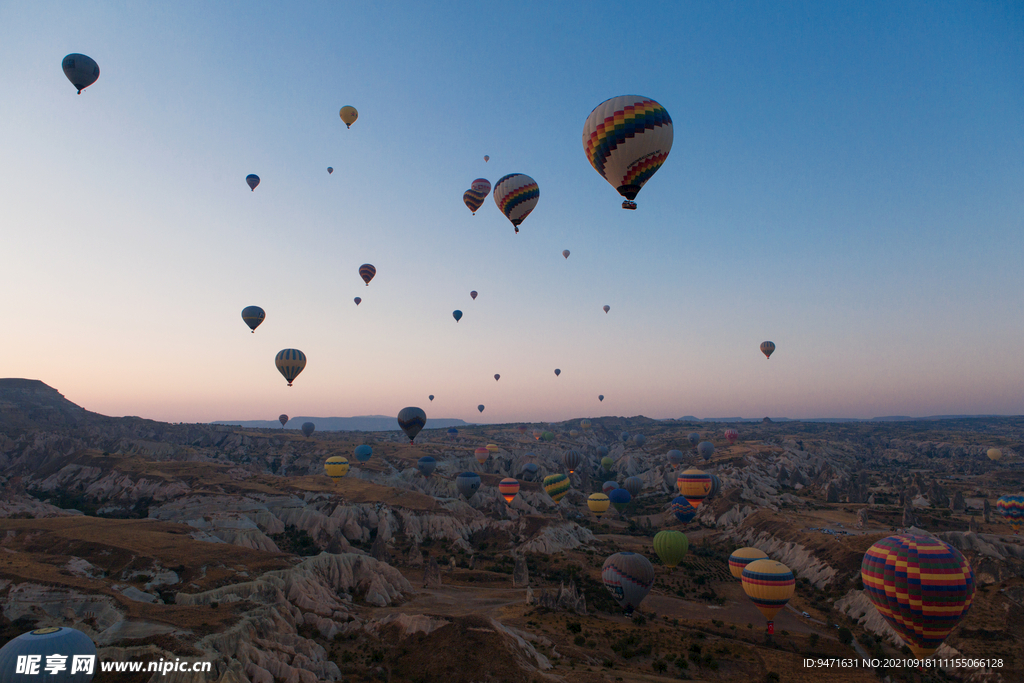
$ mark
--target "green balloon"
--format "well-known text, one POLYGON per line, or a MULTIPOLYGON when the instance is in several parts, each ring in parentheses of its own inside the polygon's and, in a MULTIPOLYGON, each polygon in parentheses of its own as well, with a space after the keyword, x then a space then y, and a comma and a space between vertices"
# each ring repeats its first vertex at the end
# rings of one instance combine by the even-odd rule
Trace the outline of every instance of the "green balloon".
POLYGON ((653 540, 654 549, 656 553, 666 567, 671 568, 676 567, 688 551, 688 539, 686 535, 681 532, 674 530, 664 530, 657 533, 653 540))
POLYGON ((604 470, 609 471, 613 469, 614 465, 614 461, 610 456, 605 456, 601 461, 601 465, 604 470))

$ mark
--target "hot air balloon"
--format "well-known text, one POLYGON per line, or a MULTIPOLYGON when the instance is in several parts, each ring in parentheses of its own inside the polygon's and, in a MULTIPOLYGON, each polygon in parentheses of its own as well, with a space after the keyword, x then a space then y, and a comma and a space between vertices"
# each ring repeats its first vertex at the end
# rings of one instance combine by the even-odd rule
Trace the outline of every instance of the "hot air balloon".
MULTIPOLYGON (((974 597, 975 583, 973 569, 958 550, 937 538, 911 534, 886 537, 872 545, 864 555, 861 570, 864 592, 885 620, 905 642, 916 658, 925 659, 933 653, 968 611, 974 597)), ((751 563, 744 572, 744 581, 747 574, 756 563, 751 563)))
POLYGON ((603 458, 609 454, 609 450, 607 446, 602 445, 597 447, 596 451, 598 456, 603 458))
POLYGON ((654 582, 655 576, 653 566, 645 556, 629 552, 620 552, 608 557, 602 568, 602 579, 606 587, 627 615, 631 614, 648 594, 654 582))
POLYGON ((289 419, 288 415, 284 414, 281 414, 278 419, 282 426, 283 428, 289 419))
POLYGON ((630 493, 631 497, 637 497, 643 489, 643 482, 639 477, 631 476, 626 478, 623 485, 626 490, 630 493))
POLYGON ((579 436, 579 431, 575 429, 571 429, 569 433, 569 434, 571 438, 575 438, 579 436))
POLYGON ((714 474, 710 474, 711 480, 711 486, 705 499, 706 500, 710 500, 714 498, 720 491, 721 487, 721 482, 719 478, 714 474))
POLYGON ((588 117, 584 126, 582 140, 586 157, 595 170, 624 197, 623 208, 637 208, 632 201, 643 186, 664 163, 672 147, 673 129, 671 118, 665 108, 652 99, 640 96, 627 95, 609 99, 597 106, 588 117))
POLYGON ((447 430, 447 434, 451 437, 453 438, 458 435, 459 432, 456 428, 452 427, 447 430))
POLYGON ((484 159, 485 163, 489 161, 489 155, 484 155, 484 159))
POLYGON ((367 444, 361 444, 354 449, 354 455, 359 462, 364 463, 370 460, 372 456, 372 447, 367 444))
POLYGON ((476 211, 480 208, 486 199, 486 195, 482 194, 471 189, 465 192, 463 196, 464 203, 471 211, 474 216, 476 211))
POLYGON ((333 167, 328 167, 327 170, 329 174, 333 174, 333 167))
POLYGON ((481 404, 477 406, 478 411, 482 413, 484 410, 485 406, 482 404, 481 404))
POLYGON ((537 463, 529 462, 524 464, 523 471, 532 475, 536 474, 540 468, 535 464, 537 463))
POLYGON ((536 206, 539 199, 539 187, 533 179, 526 175, 517 173, 504 176, 495 185, 493 194, 496 205, 515 227, 515 233, 520 232, 518 227, 536 206))
POLYGON ((250 187, 251 191, 254 191, 256 187, 260 184, 260 177, 254 174, 248 174, 245 179, 248 186, 250 187))
POLYGON ((437 464, 435 459, 430 456, 423 456, 417 460, 417 468, 425 477, 429 477, 436 468, 437 464))
POLYGON ((599 517, 609 508, 610 504, 608 496, 604 493, 593 493, 588 498, 587 503, 588 507, 593 513, 599 517))
POLYGON ((289 387, 292 386, 292 382, 303 370, 306 364, 306 357, 302 351, 295 349, 284 349, 277 354, 275 358, 275 364, 279 371, 287 381, 289 387))
POLYGON ((375 275, 376 269, 372 264, 362 264, 358 269, 359 274, 366 284, 367 287, 375 275))
POLYGON ((994 462, 999 461, 1002 457, 1002 451, 996 448, 988 449, 986 454, 989 459, 994 462))
POLYGON ((610 310, 610 306, 608 305, 604 305, 603 308, 604 312, 607 314, 610 310))
POLYGON ((696 447, 700 441, 700 433, 694 432, 689 434, 687 438, 689 442, 690 442, 692 446, 696 447))
POLYGON ((539 430, 535 430, 532 432, 532 436, 538 441, 540 440, 543 434, 543 432, 539 430))
POLYGON ((563 257, 566 259, 569 257, 570 253, 570 251, 566 249, 567 250, 563 250, 562 253, 563 257))
POLYGON ((569 479, 564 473, 555 473, 544 478, 543 483, 544 491, 557 503, 562 499, 571 488, 569 479))
POLYGON ((607 495, 611 491, 619 487, 618 483, 614 481, 605 481, 602 485, 602 492, 607 495))
POLYGON ((687 553, 689 544, 687 536, 683 533, 675 530, 663 530, 654 535, 653 546, 656 553, 666 567, 670 569, 675 568, 687 553))
POLYGON ((500 378, 500 374, 495 374, 494 377, 495 381, 498 381, 500 378))
POLYGON ((774 352, 776 347, 774 343, 770 341, 765 341, 760 344, 760 349, 762 353, 766 356, 766 359, 770 359, 770 355, 774 352))
POLYGON ((768 559, 768 555, 763 551, 759 549, 751 547, 743 547, 734 551, 730 557, 728 563, 730 572, 734 578, 742 580, 742 573, 744 568, 749 564, 754 561, 762 559, 768 559))
POLYGON ((703 458, 705 462, 709 461, 715 451, 714 445, 711 442, 705 441, 699 444, 697 448, 698 454, 703 458))
POLYGON ((339 455, 335 455, 328 458, 325 462, 325 474, 335 480, 339 480, 347 475, 350 465, 348 459, 339 455))
POLYGON ((429 401, 433 401, 434 399, 434 395, 429 395, 428 398, 429 401))
POLYGON ((481 479, 475 472, 462 472, 456 479, 456 487, 460 494, 464 496, 467 500, 472 497, 479 488, 481 484, 481 479))
POLYGON ((711 486, 711 478, 707 473, 691 467, 679 475, 677 479, 677 486, 681 495, 682 495, 696 508, 706 498, 711 486))
POLYGON ((669 461, 672 465, 678 465, 682 462, 683 458, 683 454, 681 451, 673 449, 667 452, 667 457, 669 461))
POLYGON ((479 178, 472 182, 471 187, 472 190, 479 193, 485 197, 490 193, 491 185, 487 179, 479 178))
POLYGON ((453 316, 457 323, 463 316, 463 314, 461 310, 457 310, 453 311, 453 316))
POLYGON ((541 436, 542 440, 549 442, 555 440, 555 434, 550 431, 544 431, 541 436))
POLYGON ((583 419, 582 421, 581 419, 580 425, 583 430, 588 430, 590 429, 592 425, 591 420, 587 419, 583 419))
POLYGON ((624 443, 628 441, 630 437, 629 433, 625 431, 624 431, 619 436, 620 440, 624 443))
POLYGON ((417 407, 406 407, 401 410, 397 417, 398 425, 409 438, 412 443, 417 435, 425 425, 427 417, 424 411, 417 407))
POLYGON ((623 511, 632 499, 630 492, 624 488, 615 488, 607 494, 611 503, 619 512, 623 511))
POLYGON ((482 465, 486 462, 490 454, 489 450, 485 447, 477 447, 474 452, 474 456, 478 463, 482 465))
POLYGON ((311 422, 306 422, 302 424, 301 429, 302 432, 308 439, 315 430, 315 424, 311 422))
POLYGON ((1016 495, 1005 495, 999 498, 996 503, 996 507, 999 512, 1008 522, 1013 530, 1014 534, 1018 534, 1021 526, 1024 521, 1024 494, 1018 494, 1016 495))
POLYGON ((525 434, 526 432, 526 426, 524 425, 518 425, 517 427, 517 431, 521 434, 525 434))
POLYGON ((642 434, 636 434, 633 438, 634 443, 638 447, 642 447, 646 441, 646 437, 642 434))
POLYGON ((358 111, 353 106, 344 106, 339 110, 339 115, 342 121, 346 124, 347 128, 350 128, 352 124, 358 119, 358 111))
POLYGON ((361 302, 361 297, 355 297, 354 300, 355 304, 358 306, 361 302))
POLYGON ((243 309, 242 314, 243 321, 249 326, 253 334, 256 328, 262 323, 265 318, 265 313, 263 309, 257 306, 248 306, 243 309))
POLYGON ((696 516, 696 510, 689 502, 686 498, 682 496, 675 497, 670 506, 670 512, 675 516, 677 520, 685 524, 690 522, 696 516))
POLYGON ((601 459, 601 465, 603 469, 610 472, 614 466, 614 460, 610 457, 606 456, 601 459))
POLYGON ((582 455, 576 450, 568 450, 563 456, 563 463, 567 470, 568 469, 570 474, 574 473, 576 469, 578 469, 583 460, 582 455))
POLYGON ((602 401, 602 403, 604 399, 604 395, 598 395, 599 401, 602 401))
POLYGON ((511 478, 503 478, 499 483, 499 493, 503 496, 507 503, 510 503, 519 491, 520 487, 518 480, 511 478))
POLYGON ((751 562, 742 570, 741 579, 744 591, 765 617, 768 623, 768 634, 774 634, 773 620, 778 611, 786 605, 795 592, 795 578, 793 573, 786 565, 771 559, 762 559, 751 562))
POLYGON ((737 430, 731 428, 725 430, 724 435, 726 439, 730 446, 735 444, 738 439, 739 434, 737 430))
POLYGON ((553 373, 557 376, 556 377, 560 375, 561 371, 561 370, 556 368, 553 373))
POLYGON ((62 61, 62 68, 65 75, 77 90, 77 95, 98 80, 100 72, 98 65, 92 58, 82 54, 72 53, 64 57, 62 61))
POLYGON ((475 291, 471 291, 470 294, 471 298, 474 300, 476 299, 478 295, 477 291, 473 290, 475 291))
POLYGON ((30 681, 38 678, 51 683, 89 683, 99 667, 96 663, 97 651, 91 638, 81 631, 67 627, 45 627, 24 633, 11 640, 0 649, 0 668, 6 681, 30 681), (49 668, 51 657, 58 657, 60 670, 54 671, 49 668), (36 661, 38 669, 30 674, 24 665, 28 661, 36 661), (82 662, 82 658, 91 663, 88 667, 74 666, 75 660, 82 662))

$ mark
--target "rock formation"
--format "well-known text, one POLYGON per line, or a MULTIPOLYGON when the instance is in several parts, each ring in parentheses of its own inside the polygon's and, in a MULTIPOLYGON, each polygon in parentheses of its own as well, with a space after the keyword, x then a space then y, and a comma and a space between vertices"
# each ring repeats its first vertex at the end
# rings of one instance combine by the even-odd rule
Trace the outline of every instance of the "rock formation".
POLYGON ((435 558, 431 556, 424 571, 423 578, 423 586, 426 588, 439 588, 441 585, 441 570, 435 558))

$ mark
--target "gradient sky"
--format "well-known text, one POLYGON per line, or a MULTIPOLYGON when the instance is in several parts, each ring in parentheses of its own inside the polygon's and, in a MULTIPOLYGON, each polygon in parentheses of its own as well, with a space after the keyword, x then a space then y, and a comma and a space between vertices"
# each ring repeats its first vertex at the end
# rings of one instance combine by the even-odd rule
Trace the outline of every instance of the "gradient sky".
POLYGON ((608 415, 848 417, 1024 412, 1024 219, 1024 5, 1018 2, 557 3, 73 3, 14 1, 0 4, 0 212, 5 255, 0 277, 6 351, 0 376, 38 378, 92 411, 165 420, 272 419, 277 415, 391 415, 417 404, 430 416, 499 422, 608 415), (623 93, 650 96, 668 108, 676 138, 669 159, 638 196, 638 211, 621 211, 619 195, 588 165, 581 144, 583 122, 596 104, 623 93), (473 178, 528 173, 540 183, 540 202, 516 234, 490 198, 474 217, 461 201, 473 178), (59 66, 71 51, 93 56, 102 68, 98 82, 78 97, 59 66), (308 366, 290 389, 274 367, 274 354, 287 346, 304 350, 308 366), (264 307, 268 318, 253 336, 239 316, 250 303, 264 307), (358 107, 360 118, 348 131, 337 115, 344 104, 358 107), (366 288, 356 270, 367 261, 378 274, 366 288), (757 350, 766 338, 779 346, 769 362, 757 350), (251 172, 263 180, 253 193, 243 179, 251 172))

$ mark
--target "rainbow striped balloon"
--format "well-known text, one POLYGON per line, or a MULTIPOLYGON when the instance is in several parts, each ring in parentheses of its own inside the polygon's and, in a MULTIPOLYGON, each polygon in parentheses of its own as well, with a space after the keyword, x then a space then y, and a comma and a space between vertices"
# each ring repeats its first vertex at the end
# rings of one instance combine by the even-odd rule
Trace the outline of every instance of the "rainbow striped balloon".
POLYGON ((519 482, 513 478, 503 478, 499 483, 499 491, 508 504, 511 502, 518 492, 520 488, 519 482))
POLYGON ((275 358, 275 364, 277 368, 287 381, 289 386, 292 386, 292 382, 302 371, 306 364, 306 357, 302 351, 295 349, 284 349, 277 354, 275 358))
POLYGON ((975 584, 973 570, 959 551, 936 538, 911 534, 889 536, 877 542, 869 548, 862 561, 861 574, 865 592, 881 615, 906 643, 917 658, 925 658, 934 652, 967 612, 973 599, 975 584))
POLYGON ((1002 516, 1006 518, 1015 534, 1019 533, 1021 526, 1024 521, 1024 494, 1019 494, 1015 495, 1006 495, 999 498, 996 503, 996 507, 1002 516))
POLYGON ((774 560, 762 559, 750 562, 742 571, 741 578, 744 591, 765 617, 770 624, 778 611, 786 605, 795 592, 795 576, 787 566, 774 560))
POLYGON ((730 572, 735 578, 742 580, 742 572, 745 567, 752 562, 761 559, 768 559, 767 554, 759 549, 751 547, 740 548, 733 552, 728 561, 730 572))
POLYGON ((706 472, 693 468, 686 470, 677 477, 677 486, 681 495, 685 497, 694 508, 698 507, 707 496, 712 486, 712 479, 706 472))
POLYGON ((566 474, 558 473, 545 477, 543 481, 543 486, 548 495, 557 503, 561 500, 571 488, 569 479, 566 474))
POLYGON ((539 199, 539 187, 535 180, 524 174, 509 174, 498 180, 494 188, 493 194, 496 205, 515 227, 515 233, 520 232, 518 227, 536 206, 539 199))

